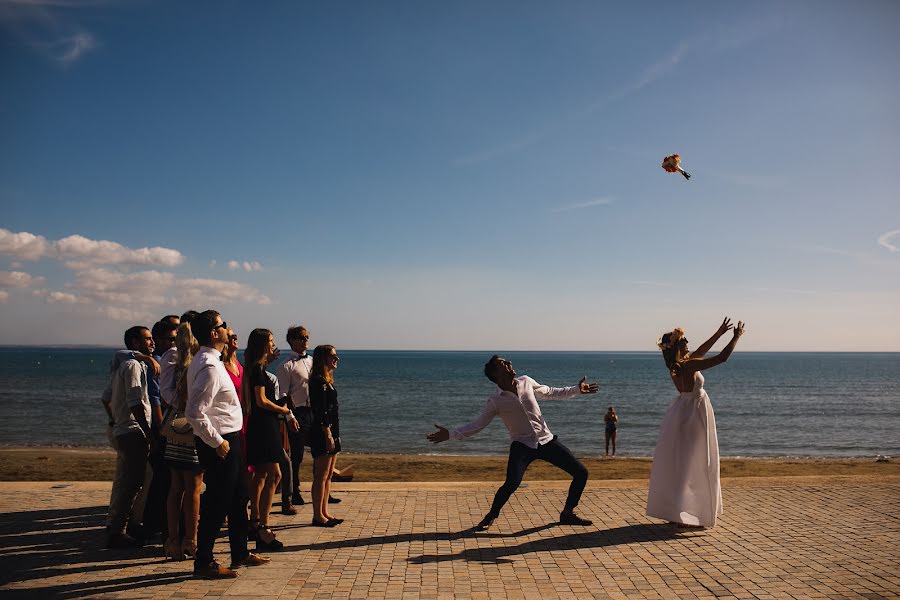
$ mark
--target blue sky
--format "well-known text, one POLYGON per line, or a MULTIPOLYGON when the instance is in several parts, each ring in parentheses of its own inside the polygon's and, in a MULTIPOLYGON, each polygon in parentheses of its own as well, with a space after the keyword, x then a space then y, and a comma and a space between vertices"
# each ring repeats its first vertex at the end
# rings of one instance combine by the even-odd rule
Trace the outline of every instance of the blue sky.
POLYGON ((259 325, 282 333, 291 322, 305 323, 316 341, 348 348, 650 350, 660 332, 682 324, 698 341, 726 315, 749 323, 742 347, 753 350, 900 350, 900 205, 894 173, 900 128, 900 2, 614 3, 578 2, 117 2, 65 0, 0 0, 0 319, 0 343, 117 343, 126 327, 190 308, 217 307, 242 337, 259 325), (665 173, 658 163, 673 151, 681 154, 692 180, 665 173))

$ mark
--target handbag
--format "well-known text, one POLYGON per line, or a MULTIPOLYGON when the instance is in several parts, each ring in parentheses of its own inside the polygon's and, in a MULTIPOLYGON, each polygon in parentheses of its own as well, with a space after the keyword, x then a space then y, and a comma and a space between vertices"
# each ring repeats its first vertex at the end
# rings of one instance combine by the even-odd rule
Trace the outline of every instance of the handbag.
POLYGON ((160 427, 160 432, 168 441, 179 444, 193 446, 195 442, 194 435, 192 427, 187 419, 183 414, 176 411, 174 407, 170 407, 167 412, 160 427))

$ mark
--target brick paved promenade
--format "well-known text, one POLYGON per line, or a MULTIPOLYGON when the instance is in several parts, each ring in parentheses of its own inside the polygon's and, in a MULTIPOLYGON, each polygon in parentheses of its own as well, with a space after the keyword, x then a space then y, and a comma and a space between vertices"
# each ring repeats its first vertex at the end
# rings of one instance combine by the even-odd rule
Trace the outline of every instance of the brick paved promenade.
MULTIPOLYGON (((294 517, 274 515, 274 526, 288 551, 271 554, 272 564, 243 570, 237 580, 214 582, 190 579, 191 562, 163 562, 159 546, 136 551, 104 550, 102 530, 109 483, 0 483, 0 596, 154 598, 246 597, 299 598, 542 598, 867 598, 900 597, 900 478, 891 477, 732 479, 723 481, 725 512, 716 529, 700 532, 679 530, 645 517, 646 481, 590 482, 578 512, 596 521, 588 528, 553 525, 565 495, 566 482, 530 482, 517 492, 491 532, 474 534, 468 529, 485 514, 497 483, 455 484, 338 484, 338 495, 345 499, 334 512, 348 521, 334 529, 311 528, 308 504, 294 517)), ((228 548, 223 537, 216 545, 220 552, 228 548)), ((221 552, 219 560, 228 565, 228 556, 221 552)))

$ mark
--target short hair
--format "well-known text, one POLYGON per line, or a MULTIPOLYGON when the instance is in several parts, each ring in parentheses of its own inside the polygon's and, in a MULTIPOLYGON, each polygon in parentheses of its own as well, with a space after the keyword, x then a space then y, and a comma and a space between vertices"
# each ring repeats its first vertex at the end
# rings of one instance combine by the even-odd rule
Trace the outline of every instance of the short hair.
POLYGON ((211 336, 213 328, 216 324, 216 320, 221 317, 219 313, 211 308, 194 316, 190 321, 192 333, 201 346, 208 346, 211 342, 211 336))
POLYGON ((171 332, 176 331, 178 326, 172 322, 164 319, 154 324, 151 331, 152 336, 155 338, 161 337, 163 335, 171 332))
POLYGON ((497 383, 493 375, 496 370, 496 365, 495 361, 500 358, 499 355, 495 354, 485 363, 484 368, 484 373, 487 378, 493 382, 497 383))
POLYGON ((192 310, 188 310, 182 314, 180 318, 180 323, 190 323, 194 317, 198 315, 198 311, 192 310))
POLYGON ((136 325, 131 327, 126 330, 123 337, 126 348, 132 349, 131 345, 134 340, 140 338, 144 330, 150 330, 145 326, 136 325))
POLYGON ((170 314, 171 315, 166 315, 159 320, 162 321, 171 322, 177 326, 180 322, 180 318, 178 315, 170 314))
POLYGON ((292 340, 299 339, 304 334, 308 335, 308 330, 304 326, 300 325, 291 325, 287 331, 286 340, 289 344, 292 340))

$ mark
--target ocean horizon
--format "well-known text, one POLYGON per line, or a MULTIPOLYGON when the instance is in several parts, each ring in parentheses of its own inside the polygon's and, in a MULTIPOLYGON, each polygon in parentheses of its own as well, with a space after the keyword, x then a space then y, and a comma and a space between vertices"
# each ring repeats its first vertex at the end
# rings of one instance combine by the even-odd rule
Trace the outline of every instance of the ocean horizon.
MULTIPOLYGON (((740 352, 723 365, 705 372, 706 385, 715 413, 722 457, 869 457, 900 454, 900 352, 740 352)), ((342 445, 347 452, 458 455, 505 455, 510 441, 499 418, 474 437, 434 447, 424 439, 436 423, 453 428, 476 418, 494 387, 482 374, 483 363, 495 350, 341 350, 342 362, 335 376, 341 407, 342 445)), ((618 455, 643 458, 652 454, 661 419, 675 392, 657 351, 500 351, 512 361, 518 373, 552 386, 574 385, 583 375, 601 384, 600 393, 571 400, 540 402, 550 429, 578 456, 599 456, 604 452, 603 415, 609 405, 615 406, 620 418, 618 455)), ((105 414, 98 400, 108 380, 108 362, 115 348, 102 346, 24 346, 0 345, 0 446, 106 447, 105 414)))

